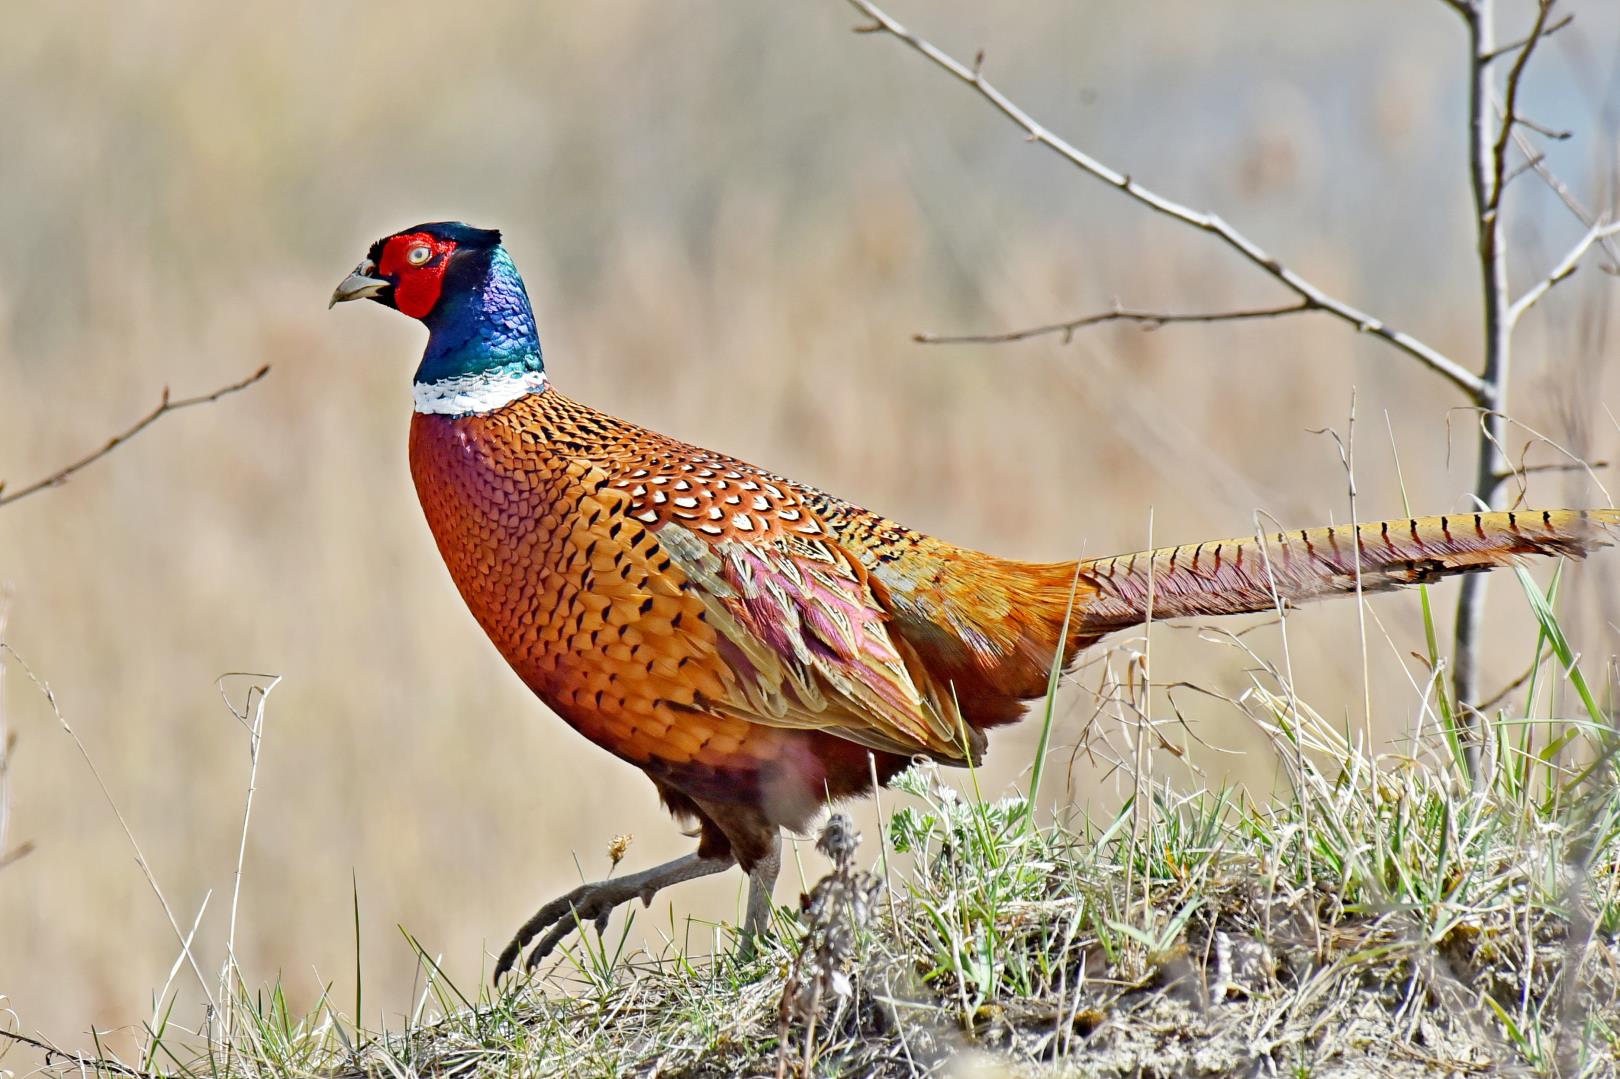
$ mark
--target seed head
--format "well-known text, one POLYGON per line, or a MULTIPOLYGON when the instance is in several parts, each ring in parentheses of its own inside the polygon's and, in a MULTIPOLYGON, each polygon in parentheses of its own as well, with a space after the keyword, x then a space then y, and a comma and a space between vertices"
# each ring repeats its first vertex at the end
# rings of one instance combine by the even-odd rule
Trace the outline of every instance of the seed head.
POLYGON ((617 834, 612 837, 609 843, 607 852, 611 862, 612 866, 616 867, 623 858, 634 838, 629 834, 617 834))

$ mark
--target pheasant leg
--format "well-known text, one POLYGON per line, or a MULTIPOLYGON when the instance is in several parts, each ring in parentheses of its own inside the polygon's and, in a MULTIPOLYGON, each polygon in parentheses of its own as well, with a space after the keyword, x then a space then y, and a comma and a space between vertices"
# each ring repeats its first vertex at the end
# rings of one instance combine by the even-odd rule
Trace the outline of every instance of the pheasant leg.
POLYGON ((772 836, 769 852, 757 861, 749 872, 749 887, 745 918, 741 940, 741 953, 745 958, 754 955, 758 937, 768 930, 774 886, 779 873, 781 861, 781 846, 779 836, 772 836))
POLYGON ((736 864, 732 857, 704 858, 692 853, 641 872, 581 885, 545 905, 521 927, 499 956, 494 975, 497 982, 513 967, 520 953, 537 935, 545 934, 526 957, 525 970, 532 970, 565 937, 579 925, 594 922, 600 932, 604 928, 611 912, 622 904, 638 897, 649 906, 654 895, 666 886, 724 871, 736 864))

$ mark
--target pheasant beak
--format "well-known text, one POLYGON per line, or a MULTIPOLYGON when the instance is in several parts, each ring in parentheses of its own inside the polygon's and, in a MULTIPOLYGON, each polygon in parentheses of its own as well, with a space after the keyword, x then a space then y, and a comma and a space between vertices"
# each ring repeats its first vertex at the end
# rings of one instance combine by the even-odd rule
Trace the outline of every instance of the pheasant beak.
POLYGON ((393 283, 376 276, 376 264, 369 258, 362 261, 337 287, 332 294, 328 309, 340 302, 378 297, 384 290, 391 288, 393 283))

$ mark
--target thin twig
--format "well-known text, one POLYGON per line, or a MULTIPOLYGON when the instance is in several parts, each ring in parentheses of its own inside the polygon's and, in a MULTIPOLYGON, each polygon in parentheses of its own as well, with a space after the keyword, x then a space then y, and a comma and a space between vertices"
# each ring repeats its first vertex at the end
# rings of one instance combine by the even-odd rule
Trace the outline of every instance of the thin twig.
POLYGON ((1546 657, 1538 657, 1518 676, 1504 686, 1496 693, 1482 702, 1477 706, 1479 711, 1487 714, 1507 697, 1511 693, 1525 684, 1538 669, 1543 665, 1546 657))
POLYGON ((65 1051, 43 1040, 0 1028, 0 1036, 19 1044, 39 1050, 45 1054, 45 1066, 50 1067, 59 1063, 69 1065, 82 1075, 89 1075, 104 1071, 133 1079, 160 1079, 160 1077, 130 1067, 118 1061, 105 1058, 88 1057, 81 1053, 65 1051))
POLYGON ((1252 264, 1266 272, 1311 305, 1393 345, 1477 399, 1484 386, 1482 379, 1437 349, 1330 295, 1287 267, 1214 213, 1196 211, 1162 196, 1091 157, 1048 130, 986 80, 979 65, 968 66, 911 32, 869 0, 846 0, 873 20, 876 25, 967 85, 1026 132, 1030 140, 1042 144, 1083 171, 1115 187, 1156 212, 1218 237, 1252 264))
MULTIPOLYGON (((1492 178, 1490 191, 1489 210, 1493 217, 1499 213, 1504 187, 1504 175, 1508 154, 1508 144, 1518 120, 1516 110, 1519 92, 1528 63, 1545 34, 1547 21, 1557 0, 1539 0, 1535 19, 1531 30, 1510 69, 1506 82, 1500 125, 1491 153, 1492 178)), ((1500 50, 1482 50, 1478 63, 1480 68, 1486 69, 1500 50)))
POLYGON ((1523 127, 1556 141, 1563 141, 1573 138, 1575 132, 1565 129, 1555 129, 1535 121, 1521 113, 1516 115, 1515 120, 1517 126, 1523 127))
MULTIPOLYGON (((1614 506, 1614 499, 1607 487, 1597 475, 1595 470, 1600 463, 1586 461, 1573 451, 1530 425, 1505 414, 1499 414, 1495 419, 1500 421, 1499 430, 1505 431, 1508 426, 1520 429, 1534 441, 1545 444, 1565 458, 1572 466, 1571 471, 1583 471, 1601 494, 1606 505, 1614 506)), ((1483 437, 1495 439, 1487 430, 1486 421, 1493 418, 1487 415, 1485 410, 1472 406, 1456 406, 1448 410, 1446 416, 1448 451, 1449 450, 1451 414, 1458 411, 1475 411, 1479 416, 1483 437)), ((1508 461, 1506 446, 1500 446, 1500 455, 1504 461, 1508 461)), ((1519 470, 1509 470, 1508 479, 1519 475, 1519 470)))
POLYGON ((1515 323, 1536 303, 1540 301, 1553 287, 1573 274, 1581 260, 1592 247, 1620 234, 1620 221, 1611 222, 1600 220, 1593 224, 1550 273, 1525 292, 1508 310, 1509 326, 1515 323))
POLYGON ((1556 21, 1548 24, 1536 35, 1523 38, 1508 44, 1497 47, 1484 58, 1488 61, 1494 61, 1536 42, 1547 39, 1570 25, 1574 20, 1574 14, 1569 14, 1556 21))
POLYGON ((200 903, 191 927, 182 943, 181 951, 176 955, 160 992, 153 997, 153 1011, 147 1028, 149 1039, 141 1056, 149 1063, 153 1058, 155 1049, 161 1045, 162 1018, 171 988, 188 955, 213 893, 210 888, 200 903))
POLYGON ((1064 344, 1070 343, 1076 331, 1092 326, 1117 321, 1139 323, 1144 330, 1151 331, 1168 324, 1189 323, 1208 323, 1255 320, 1301 314, 1317 309, 1308 298, 1298 302, 1283 306, 1204 313, 1173 313, 1130 310, 1119 308, 1066 321, 995 333, 957 335, 913 334, 913 341, 926 344, 960 344, 969 343, 1000 344, 1050 335, 1061 335, 1064 344))
POLYGON ((1357 511, 1358 490, 1355 471, 1354 440, 1357 394, 1352 386, 1348 416, 1347 437, 1342 440, 1333 428, 1314 429, 1311 433, 1326 434, 1331 437, 1338 451, 1346 477, 1350 519, 1348 525, 1352 536, 1358 537, 1352 545, 1354 556, 1353 565, 1363 680, 1364 712, 1365 722, 1370 725, 1372 721, 1372 705, 1366 631, 1366 608, 1363 584, 1362 561, 1362 544, 1360 540, 1360 523, 1357 511))
POLYGON ((248 730, 250 766, 231 899, 226 947, 225 972, 221 979, 220 996, 224 1003, 225 1054, 228 1064, 232 1055, 233 1011, 237 989, 243 985, 235 948, 240 893, 251 814, 256 786, 267 699, 281 681, 280 675, 232 673, 244 677, 268 680, 268 684, 251 684, 248 688, 243 708, 240 712, 231 704, 224 680, 233 674, 222 675, 216 684, 227 707, 235 718, 248 730))
MULTIPOLYGON (((1546 163, 1545 155, 1537 150, 1528 137, 1521 131, 1514 131, 1514 139, 1517 146, 1527 159, 1522 168, 1532 169, 1563 203, 1582 225, 1590 228, 1598 222, 1598 216, 1589 211, 1586 207, 1552 171, 1546 163)), ((1604 238, 1597 241, 1615 267, 1620 267, 1620 251, 1611 238, 1604 238)))
MULTIPOLYGON (((1288 631, 1287 608, 1276 585, 1275 570, 1270 560, 1266 532, 1261 525, 1261 511, 1256 510, 1253 517, 1254 533, 1260 550, 1267 583, 1278 618, 1278 626, 1282 648, 1284 668, 1278 680, 1286 690, 1290 721, 1293 725, 1293 746, 1294 752, 1292 784, 1305 814, 1305 834, 1312 829, 1312 802, 1306 793, 1309 780, 1303 743, 1299 736, 1301 725, 1299 701, 1296 692, 1288 631)), ((1302 832, 1300 854, 1307 892, 1314 891, 1314 868, 1311 852, 1306 847, 1306 835, 1302 832)), ((1234 638, 1245 651, 1249 650, 1234 638)))
POLYGON ((269 365, 264 365, 247 377, 203 395, 171 401, 168 388, 164 388, 159 404, 128 429, 112 437, 101 448, 41 479, 9 494, 4 493, 5 484, 0 482, 0 507, 43 490, 63 485, 75 474, 113 451, 167 414, 187 408, 210 403, 248 388, 264 378, 270 369, 269 365))
MULTIPOLYGON (((1134 683, 1134 672, 1139 662, 1141 677, 1141 706, 1134 709, 1137 717, 1135 766, 1133 770, 1132 823, 1133 849, 1144 850, 1144 837, 1150 826, 1148 804, 1151 800, 1152 782, 1152 755, 1149 749, 1148 733, 1153 732, 1152 711, 1151 650, 1156 585, 1155 560, 1150 553, 1148 560, 1146 603, 1143 625, 1143 644, 1139 659, 1128 667, 1128 679, 1134 683)), ((1151 882, 1144 873, 1143 907, 1141 924, 1144 928, 1151 925, 1151 882)), ((1146 549, 1150 552, 1154 549, 1154 509, 1150 506, 1148 512, 1146 549)), ((1125 897, 1126 907, 1131 903, 1131 866, 1128 864, 1125 897)))
POLYGON ((1523 457, 1521 454, 1521 463, 1510 470, 1498 473, 1497 478, 1504 482, 1517 476, 1522 476, 1534 473, 1560 473, 1577 472, 1600 469, 1609 467, 1610 462, 1603 460, 1596 460, 1589 463, 1584 462, 1570 463, 1548 463, 1529 465, 1523 463, 1523 457))
POLYGON ((66 719, 51 688, 33 670, 23 657, 8 642, 0 641, 0 651, 10 655, 25 675, 40 692, 57 722, 72 740, 123 831, 134 852, 136 861, 152 891, 158 900, 211 1008, 215 1006, 214 997, 190 947, 188 939, 179 926, 172 909, 126 819, 123 815, 82 740, 66 719))
MULTIPOLYGON (((1521 174, 1535 170, 1545 162, 1545 155, 1539 152, 1533 152, 1528 156, 1527 160, 1508 172, 1504 180, 1505 185, 1509 184, 1521 174)), ((1516 132, 1516 138, 1519 137, 1516 132)))

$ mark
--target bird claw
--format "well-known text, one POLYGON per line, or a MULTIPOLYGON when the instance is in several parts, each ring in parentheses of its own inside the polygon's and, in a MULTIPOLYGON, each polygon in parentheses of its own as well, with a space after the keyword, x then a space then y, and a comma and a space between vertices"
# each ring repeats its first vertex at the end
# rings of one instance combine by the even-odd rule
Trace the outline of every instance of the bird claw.
POLYGON ((531 972, 562 940, 576 929, 593 923, 600 934, 605 931, 612 912, 624 903, 639 898, 648 906, 661 889, 671 884, 719 872, 736 863, 730 856, 704 858, 695 853, 635 874, 581 885, 543 906, 518 931, 497 959, 494 980, 498 983, 513 969, 525 948, 538 938, 524 960, 524 969, 531 972))
POLYGON ((517 932, 498 958, 493 980, 498 983, 513 969, 520 954, 537 937, 542 937, 524 959, 523 968, 529 974, 570 932, 593 924, 599 934, 606 931, 611 912, 638 893, 625 894, 618 881, 609 880, 582 885, 545 905, 517 932))

